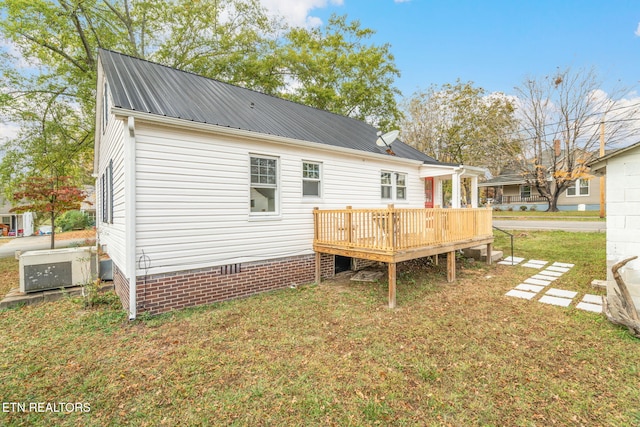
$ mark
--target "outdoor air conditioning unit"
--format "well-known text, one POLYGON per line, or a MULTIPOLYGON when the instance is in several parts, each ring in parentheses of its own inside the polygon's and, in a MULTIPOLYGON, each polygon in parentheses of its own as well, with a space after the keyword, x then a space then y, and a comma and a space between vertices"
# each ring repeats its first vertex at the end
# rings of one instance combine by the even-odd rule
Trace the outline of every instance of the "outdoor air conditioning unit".
POLYGON ((95 247, 79 247, 60 249, 31 251, 20 254, 19 258, 20 280, 20 291, 25 293, 83 285, 89 283, 97 277, 97 253, 95 247))

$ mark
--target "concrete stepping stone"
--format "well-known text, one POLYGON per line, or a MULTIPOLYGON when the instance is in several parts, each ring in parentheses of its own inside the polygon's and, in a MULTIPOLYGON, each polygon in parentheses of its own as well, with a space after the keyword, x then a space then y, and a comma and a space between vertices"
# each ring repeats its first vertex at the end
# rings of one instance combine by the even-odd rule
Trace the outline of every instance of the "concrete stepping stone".
POLYGON ((538 294, 536 293, 519 290, 513 289, 509 291, 504 295, 508 296, 530 300, 538 294))
POLYGON ((551 265, 555 267, 560 267, 571 268, 575 266, 575 264, 565 263, 557 262, 555 262, 551 265))
POLYGON ((577 292, 553 288, 551 288, 544 294, 556 297, 568 298, 573 299, 577 294, 577 292))
POLYGON ((595 304, 586 302, 582 301, 584 302, 579 302, 576 306, 576 308, 587 311, 597 313, 602 313, 603 311, 603 306, 600 304, 595 304))
POLYGON ((558 277, 562 276, 563 273, 554 271, 550 271, 547 269, 544 270, 539 273, 540 274, 546 275, 549 276, 558 277))
POLYGON ((533 259, 535 260, 530 260, 526 262, 526 263, 521 266, 525 267, 534 268, 540 269, 545 266, 548 262, 547 261, 537 260, 533 259))
POLYGON ((544 287, 549 285, 551 282, 552 281, 539 279, 533 278, 529 278, 524 280, 524 283, 536 285, 540 285, 544 287))
POLYGON ((588 303, 591 304, 596 304, 603 305, 602 296, 599 295, 585 294, 583 298, 582 297, 582 302, 588 303))
POLYGON ((549 281, 553 281, 558 279, 558 277, 554 276, 548 276, 543 274, 543 272, 540 272, 540 273, 530 277, 533 279, 535 279, 549 281))
POLYGON ((551 271, 559 272, 564 273, 568 272, 571 269, 567 267, 563 267, 553 266, 554 265, 547 267, 546 270, 551 271))
POLYGON ((547 295, 543 295, 539 300, 539 302, 558 306, 567 307, 571 304, 572 300, 573 299, 564 298, 553 296, 547 295))
POLYGON ((518 285, 515 289, 525 291, 529 291, 537 293, 541 291, 546 286, 543 286, 532 284, 523 283, 518 285))
POLYGON ((505 265, 516 265, 525 260, 523 259, 525 258, 518 257, 514 257, 508 256, 503 260, 499 262, 498 263, 498 264, 505 265))

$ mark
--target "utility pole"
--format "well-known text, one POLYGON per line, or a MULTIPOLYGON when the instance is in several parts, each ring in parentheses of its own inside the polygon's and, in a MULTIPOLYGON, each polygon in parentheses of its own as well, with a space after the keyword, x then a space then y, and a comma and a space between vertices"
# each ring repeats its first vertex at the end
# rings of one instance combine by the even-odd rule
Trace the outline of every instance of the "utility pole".
MULTIPOLYGON (((600 189, 600 208, 599 217, 604 219, 605 215, 605 178, 603 174, 599 179, 600 189)), ((603 157, 605 153, 605 123, 603 118, 600 124, 600 144, 599 157, 603 157)))

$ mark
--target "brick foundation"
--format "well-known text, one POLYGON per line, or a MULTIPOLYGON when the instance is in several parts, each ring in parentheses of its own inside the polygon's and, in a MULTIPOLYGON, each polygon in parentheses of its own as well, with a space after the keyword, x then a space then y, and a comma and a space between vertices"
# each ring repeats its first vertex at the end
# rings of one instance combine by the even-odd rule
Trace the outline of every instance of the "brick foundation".
MULTIPOLYGON (((263 292, 284 288, 294 284, 305 284, 315 281, 315 254, 284 258, 252 263, 238 264, 171 273, 160 274, 146 277, 142 276, 137 278, 137 308, 139 313, 146 312, 156 314, 186 307, 202 305, 231 299, 240 298, 263 292)), ((322 255, 321 268, 323 278, 333 277, 333 256, 322 255)), ((121 289, 126 288, 126 294, 117 292, 128 310, 128 283, 124 280, 119 279, 121 289)), ((117 277, 125 278, 118 269, 117 275, 114 270, 114 284, 117 277)))

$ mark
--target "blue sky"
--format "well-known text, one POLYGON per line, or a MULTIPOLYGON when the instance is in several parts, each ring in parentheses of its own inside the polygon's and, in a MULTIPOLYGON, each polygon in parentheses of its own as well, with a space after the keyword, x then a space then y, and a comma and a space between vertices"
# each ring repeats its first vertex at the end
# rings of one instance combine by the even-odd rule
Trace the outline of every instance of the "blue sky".
POLYGON ((542 77, 567 67, 574 69, 595 67, 599 76, 604 82, 602 89, 608 92, 617 84, 635 90, 640 84, 640 0, 577 1, 549 0, 474 1, 465 0, 261 0, 270 8, 278 7, 291 22, 300 24, 302 19, 310 25, 326 22, 331 13, 346 14, 350 20, 359 20, 361 25, 375 30, 374 42, 378 44, 389 43, 402 75, 395 84, 407 97, 418 89, 425 89, 432 84, 452 83, 457 79, 471 81, 490 92, 499 91, 508 94, 527 77, 542 77))

